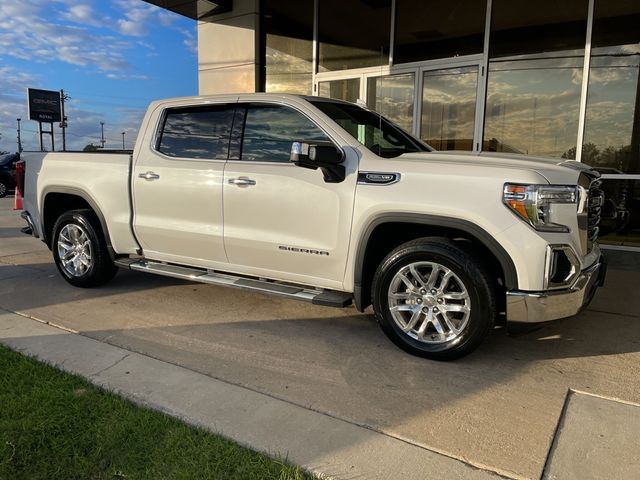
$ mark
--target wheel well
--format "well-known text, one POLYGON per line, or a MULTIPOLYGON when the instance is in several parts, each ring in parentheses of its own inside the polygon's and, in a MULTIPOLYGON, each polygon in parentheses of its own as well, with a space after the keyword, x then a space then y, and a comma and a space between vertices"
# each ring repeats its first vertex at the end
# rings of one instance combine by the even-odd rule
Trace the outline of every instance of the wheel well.
MULTIPOLYGON (((360 276, 356 275, 356 298, 356 305, 361 311, 371 304, 371 292, 373 276, 381 261, 395 248, 411 240, 424 237, 442 237, 464 243, 466 248, 471 250, 480 258, 484 260, 485 265, 490 271, 490 275, 494 278, 499 292, 505 290, 506 280, 504 270, 498 257, 481 241, 471 233, 456 228, 412 223, 396 222, 387 222, 376 226, 372 231, 367 241, 361 264, 362 268, 360 276)), ((503 313, 506 300, 505 295, 498 295, 498 311, 503 313)))
POLYGON ((88 209, 96 213, 92 207, 85 199, 80 196, 72 194, 52 192, 46 195, 43 204, 43 235, 45 242, 50 249, 52 248, 53 229, 57 219, 65 212, 72 210, 83 209, 88 209))

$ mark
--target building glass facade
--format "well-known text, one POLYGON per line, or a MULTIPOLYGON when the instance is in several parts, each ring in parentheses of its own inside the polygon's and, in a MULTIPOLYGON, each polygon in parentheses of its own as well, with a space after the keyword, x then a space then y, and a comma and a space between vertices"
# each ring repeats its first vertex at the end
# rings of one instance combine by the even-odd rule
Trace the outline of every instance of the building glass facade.
POLYGON ((360 100, 440 150, 494 151, 530 154, 583 161, 602 171, 607 199, 602 227, 602 241, 640 247, 640 3, 636 0, 540 0, 534 3, 527 0, 262 0, 261 5, 261 36, 266 52, 263 84, 266 91, 307 93, 353 101, 360 100))

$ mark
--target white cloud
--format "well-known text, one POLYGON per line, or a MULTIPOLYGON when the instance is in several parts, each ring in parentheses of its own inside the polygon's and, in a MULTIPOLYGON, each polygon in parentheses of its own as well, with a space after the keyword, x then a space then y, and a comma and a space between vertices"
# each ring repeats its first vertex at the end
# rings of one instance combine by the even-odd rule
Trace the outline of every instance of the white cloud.
POLYGON ((91 4, 85 4, 79 3, 72 6, 61 14, 61 18, 79 24, 96 26, 100 27, 108 24, 109 20, 94 10, 91 4))
MULTIPOLYGON (((0 50, 3 54, 24 60, 47 63, 52 60, 59 60, 74 65, 94 67, 99 72, 111 71, 130 68, 130 64, 125 59, 124 52, 131 47, 129 43, 112 35, 101 33, 83 26, 59 23, 49 19, 42 21, 46 13, 45 7, 49 3, 42 0, 23 2, 19 0, 2 0, 0 7, 0 50)), ((91 11, 87 4, 78 3, 66 10, 66 15, 75 15, 75 21, 80 22, 82 16, 91 11)), ((64 4, 68 0, 62 0, 64 4)))
POLYGON ((147 35, 149 31, 149 27, 158 24, 164 27, 168 27, 172 25, 176 17, 176 15, 153 5, 137 0, 114 0, 113 3, 125 16, 117 21, 118 30, 121 34, 131 36, 143 36, 147 35))

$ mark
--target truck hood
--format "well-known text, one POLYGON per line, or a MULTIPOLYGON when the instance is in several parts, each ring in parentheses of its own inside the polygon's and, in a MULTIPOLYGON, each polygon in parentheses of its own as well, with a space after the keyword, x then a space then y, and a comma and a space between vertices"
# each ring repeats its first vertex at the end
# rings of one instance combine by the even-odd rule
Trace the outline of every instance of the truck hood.
POLYGON ((461 165, 481 165, 489 167, 508 168, 533 171, 541 175, 553 184, 575 184, 580 172, 590 170, 591 167, 575 160, 557 159, 518 154, 490 152, 439 151, 431 152, 407 153, 396 158, 404 160, 418 160, 422 162, 434 162, 461 165))

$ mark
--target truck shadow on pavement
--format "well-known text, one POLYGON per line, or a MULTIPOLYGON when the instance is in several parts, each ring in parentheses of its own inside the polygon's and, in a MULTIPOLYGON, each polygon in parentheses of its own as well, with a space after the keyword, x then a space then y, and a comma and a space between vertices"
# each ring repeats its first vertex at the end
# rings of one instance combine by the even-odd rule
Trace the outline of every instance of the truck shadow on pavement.
POLYGON ((620 312, 619 286, 628 284, 630 272, 612 271, 612 285, 603 289, 593 308, 575 317, 550 323, 524 334, 507 335, 504 329, 496 329, 474 354, 449 364, 411 357, 388 341, 370 314, 360 314, 352 308, 336 310, 259 294, 122 270, 110 284, 97 289, 75 289, 62 280, 52 262, 19 265, 0 264, 0 307, 77 331, 82 335, 169 362, 198 372, 432 448, 529 477, 538 476, 568 387, 638 401, 638 380, 633 367, 640 358, 640 317, 636 310, 620 312), (506 455, 502 446, 506 434, 512 449, 506 455))

